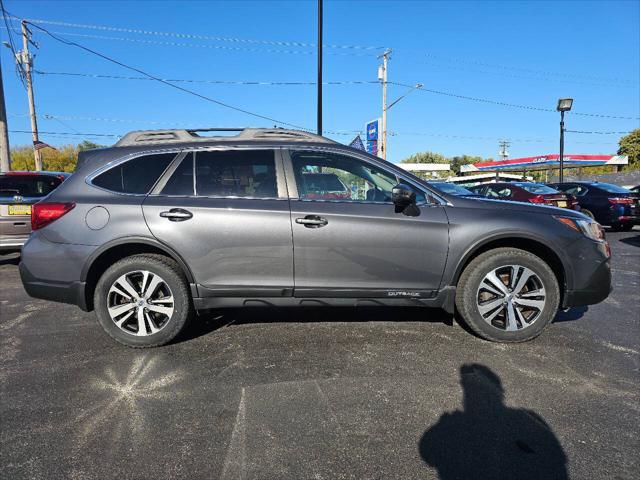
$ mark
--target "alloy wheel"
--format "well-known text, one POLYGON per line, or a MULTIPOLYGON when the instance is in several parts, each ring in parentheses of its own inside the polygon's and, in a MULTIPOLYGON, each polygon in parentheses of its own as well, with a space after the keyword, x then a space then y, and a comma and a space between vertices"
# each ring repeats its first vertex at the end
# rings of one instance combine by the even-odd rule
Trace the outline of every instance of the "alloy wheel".
POLYGON ((157 274, 144 270, 139 270, 124 274, 114 281, 109 290, 107 297, 107 309, 110 316, 117 327, 128 334, 138 336, 146 336, 154 334, 161 330, 169 323, 175 308, 173 295, 169 286, 165 280, 157 274))
POLYGON ((476 300, 478 311, 487 324, 504 331, 517 331, 530 327, 540 316, 546 304, 546 294, 544 286, 538 275, 529 268, 519 265, 506 265, 495 269, 485 275, 478 288, 476 300))

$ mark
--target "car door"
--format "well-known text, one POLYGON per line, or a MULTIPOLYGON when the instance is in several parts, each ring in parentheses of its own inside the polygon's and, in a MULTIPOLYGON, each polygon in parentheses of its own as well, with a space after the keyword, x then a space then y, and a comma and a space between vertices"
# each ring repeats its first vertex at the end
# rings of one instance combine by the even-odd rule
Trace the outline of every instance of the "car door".
POLYGON ((418 192, 419 216, 409 216, 396 212, 390 197, 392 188, 402 179, 367 159, 344 154, 338 151, 306 149, 302 148, 283 152, 290 198, 294 247, 295 297, 379 297, 400 296, 425 297, 434 293, 439 287, 448 254, 448 222, 443 206, 424 192, 418 192), (314 175, 327 179, 329 175, 337 177, 346 188, 337 198, 334 186, 331 190, 322 191, 314 175))
POLYGON ((289 206, 279 150, 271 149, 225 149, 186 151, 182 157, 170 168, 143 203, 144 215, 152 234, 178 252, 191 269, 197 283, 200 296, 291 296, 293 284, 293 262, 292 239, 289 206))

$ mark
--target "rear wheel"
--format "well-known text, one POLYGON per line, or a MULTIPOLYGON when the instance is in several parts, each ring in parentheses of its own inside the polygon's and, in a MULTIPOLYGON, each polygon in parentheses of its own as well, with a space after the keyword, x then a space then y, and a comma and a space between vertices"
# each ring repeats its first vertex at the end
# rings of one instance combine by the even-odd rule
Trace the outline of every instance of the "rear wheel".
POLYGON ((184 327, 191 313, 191 302, 187 284, 178 266, 172 259, 157 254, 143 254, 125 258, 117 262, 104 272, 97 284, 94 297, 94 303, 99 323, 109 335, 117 341, 127 346, 141 348, 164 345, 174 339, 184 327))
POLYGON ((554 318, 558 309, 560 296, 557 279, 548 264, 534 254, 514 248, 498 248, 484 253, 472 260, 463 272, 458 283, 456 295, 456 305, 465 322, 476 334, 488 340, 503 342, 523 342, 537 337, 554 318))

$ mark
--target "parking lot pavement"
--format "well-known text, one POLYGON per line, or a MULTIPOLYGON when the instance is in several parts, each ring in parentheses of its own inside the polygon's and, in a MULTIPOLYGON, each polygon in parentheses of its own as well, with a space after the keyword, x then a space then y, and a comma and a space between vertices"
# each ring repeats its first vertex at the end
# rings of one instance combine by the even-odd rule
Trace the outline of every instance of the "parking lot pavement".
POLYGON ((629 233, 608 233, 613 249, 614 294, 602 304, 561 314, 541 337, 527 344, 505 345, 480 341, 456 325, 450 327, 443 312, 417 309, 371 309, 237 310, 208 315, 197 322, 179 343, 144 352, 119 346, 103 333, 93 316, 76 308, 28 298, 19 281, 16 255, 0 256, 0 403, 0 479, 214 478, 227 479, 309 478, 316 479, 357 478, 515 478, 632 479, 640 472, 640 371, 640 229, 629 233))

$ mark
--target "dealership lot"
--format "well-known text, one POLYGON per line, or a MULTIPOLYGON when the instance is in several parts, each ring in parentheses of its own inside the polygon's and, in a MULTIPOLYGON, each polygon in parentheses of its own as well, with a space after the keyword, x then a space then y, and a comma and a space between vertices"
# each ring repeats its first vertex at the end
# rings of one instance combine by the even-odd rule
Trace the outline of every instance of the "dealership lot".
POLYGON ((415 309, 262 309, 220 312, 198 319, 179 343, 152 350, 134 350, 119 346, 104 334, 93 316, 74 307, 27 298, 19 280, 16 254, 0 256, 0 303, 0 478, 210 478, 233 479, 282 478, 446 478, 502 475, 511 478, 635 478, 640 468, 640 295, 640 228, 628 233, 607 233, 611 243, 614 293, 602 304, 562 313, 540 338, 525 344, 507 345, 485 342, 452 325, 444 312, 415 309))

